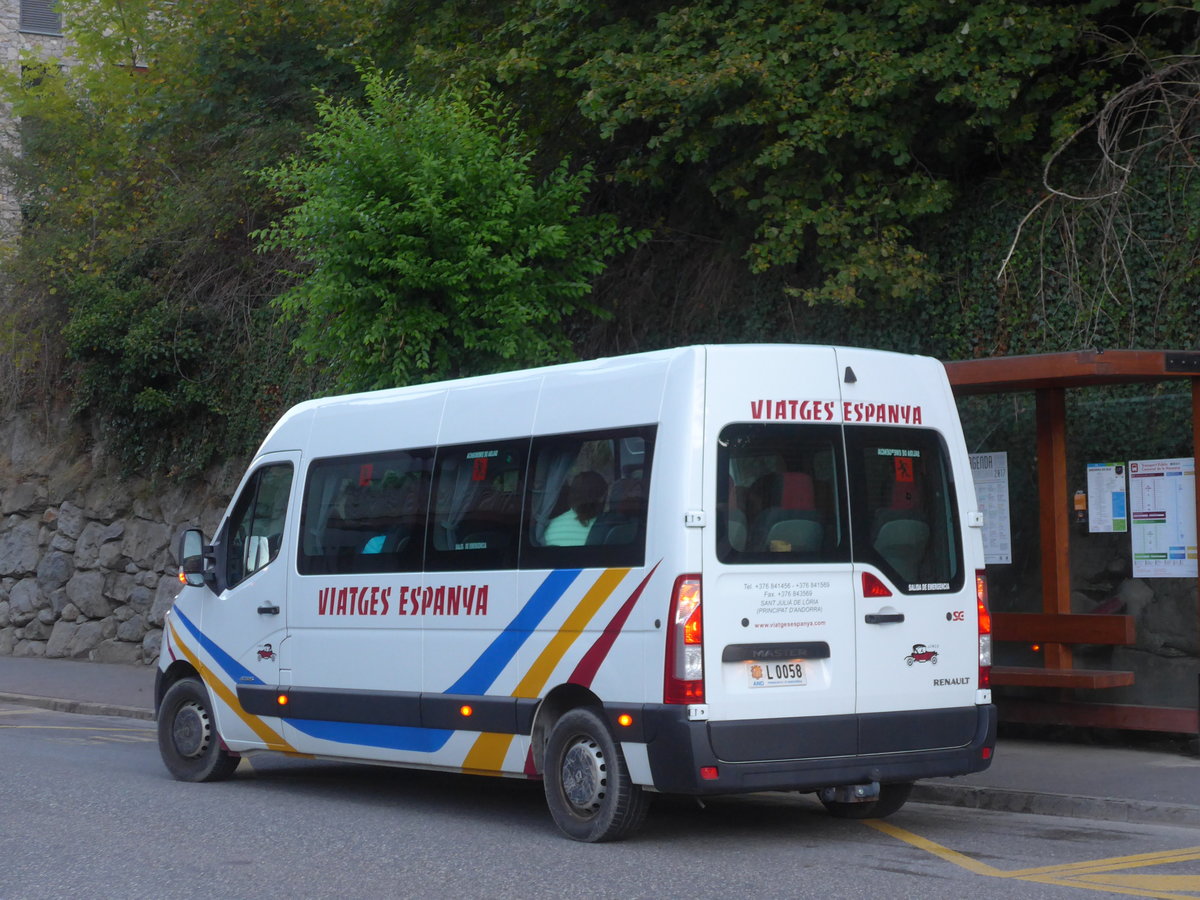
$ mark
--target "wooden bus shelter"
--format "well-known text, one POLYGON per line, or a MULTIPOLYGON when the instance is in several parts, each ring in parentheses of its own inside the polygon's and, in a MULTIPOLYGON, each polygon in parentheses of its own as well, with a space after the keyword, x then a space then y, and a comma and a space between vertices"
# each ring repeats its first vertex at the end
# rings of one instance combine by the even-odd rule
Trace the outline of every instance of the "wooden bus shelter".
MULTIPOLYGON (((1072 644, 1133 644, 1135 626, 1131 616, 1071 613, 1069 551, 1070 501, 1067 484, 1065 391, 1069 388, 1191 379, 1192 451, 1196 456, 1200 447, 1200 351, 1110 350, 991 358, 945 363, 955 395, 1033 391, 1036 397, 1036 437, 1042 604, 1042 613, 998 613, 993 616, 993 639, 1042 643, 1044 667, 993 667, 993 684, 1054 689, 1045 701, 1018 701, 1004 704, 1002 711, 1008 720, 1200 734, 1200 710, 1178 704, 1182 698, 1165 698, 1162 706, 1120 705, 1071 701, 1064 690, 1115 687, 1134 683, 1134 672, 1075 668, 1072 657, 1072 644)), ((1200 477, 1196 478, 1198 530, 1200 534, 1200 477)), ((1196 622, 1200 629, 1200 582, 1197 578, 1196 622)))

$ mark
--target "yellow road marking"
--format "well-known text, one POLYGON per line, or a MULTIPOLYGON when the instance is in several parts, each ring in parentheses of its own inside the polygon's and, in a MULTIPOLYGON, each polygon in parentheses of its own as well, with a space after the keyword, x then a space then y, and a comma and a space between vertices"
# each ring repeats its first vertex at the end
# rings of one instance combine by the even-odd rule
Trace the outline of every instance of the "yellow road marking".
POLYGON ((1149 888, 1159 890, 1186 891, 1194 893, 1200 892, 1200 875, 1114 875, 1103 876, 1081 876, 1079 880, 1109 886, 1123 886, 1149 888))
POLYGON ((1194 847, 1015 870, 1001 870, 901 828, 880 820, 867 820, 863 824, 978 875, 1021 880, 1030 882, 1166 900, 1194 900, 1200 893, 1200 875, 1118 874, 1119 870, 1125 870, 1200 860, 1200 847, 1194 847))
POLYGON ((1084 890, 1099 891, 1109 894, 1117 894, 1153 898, 1157 900, 1196 900, 1196 894, 1183 894, 1167 891, 1161 891, 1131 887, 1121 887, 1105 885, 1089 884, 1083 881, 1066 878, 1059 878, 1047 876, 1036 876, 1019 879, 1035 883, 1076 888, 1084 890))
POLYGON ((18 709, 4 709, 0 710, 0 716, 11 715, 25 715, 40 712, 46 712, 46 710, 41 708, 22 708, 18 709))
POLYGON ((135 735, 99 735, 95 736, 95 740, 119 743, 146 742, 156 742, 157 739, 152 732, 143 732, 141 736, 135 735))
POLYGON ((975 860, 967 856, 881 820, 865 820, 864 824, 929 853, 977 874, 993 877, 1007 877, 1007 873, 990 865, 975 860))
POLYGON ((1016 875, 1035 875, 1039 874, 1076 876, 1080 877, 1101 872, 1180 862, 1186 862, 1200 859, 1200 846, 1176 850, 1160 851, 1075 863, 1025 869, 1012 873, 1016 875))

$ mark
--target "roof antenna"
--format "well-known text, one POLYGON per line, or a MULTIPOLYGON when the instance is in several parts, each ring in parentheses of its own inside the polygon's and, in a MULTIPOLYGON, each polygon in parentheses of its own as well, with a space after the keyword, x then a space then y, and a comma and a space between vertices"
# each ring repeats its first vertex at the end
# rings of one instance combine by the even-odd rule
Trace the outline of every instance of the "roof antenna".
POLYGON ((848 384, 856 383, 857 378, 850 365, 845 367, 844 382, 848 384))

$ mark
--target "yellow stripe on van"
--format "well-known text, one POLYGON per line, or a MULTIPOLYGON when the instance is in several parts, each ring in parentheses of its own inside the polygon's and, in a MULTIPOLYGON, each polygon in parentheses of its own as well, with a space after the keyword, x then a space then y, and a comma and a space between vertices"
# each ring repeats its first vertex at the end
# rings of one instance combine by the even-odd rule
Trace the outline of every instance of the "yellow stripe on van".
POLYGON ((497 775, 502 766, 504 759, 515 736, 511 734, 504 734, 487 732, 480 734, 466 756, 461 769, 465 774, 490 775, 497 775))
POLYGON ((606 569, 587 592, 512 692, 515 697, 535 698, 539 696, 554 669, 565 655, 570 646, 580 635, 583 629, 609 598, 630 570, 630 568, 606 569))
MULTIPOLYGON (((588 623, 597 613, 629 572, 629 568, 606 569, 588 590, 512 692, 513 697, 538 698, 554 670, 588 623)), ((510 734, 484 733, 478 737, 465 758, 462 767, 465 772, 477 774, 494 774, 502 768, 504 758, 515 736, 510 734)))
POLYGON ((266 744, 268 749, 288 753, 296 754, 296 750, 274 730, 269 727, 259 718, 246 713, 235 694, 181 641, 173 624, 168 619, 168 624, 174 644, 194 667, 204 681, 230 709, 252 729, 266 744))

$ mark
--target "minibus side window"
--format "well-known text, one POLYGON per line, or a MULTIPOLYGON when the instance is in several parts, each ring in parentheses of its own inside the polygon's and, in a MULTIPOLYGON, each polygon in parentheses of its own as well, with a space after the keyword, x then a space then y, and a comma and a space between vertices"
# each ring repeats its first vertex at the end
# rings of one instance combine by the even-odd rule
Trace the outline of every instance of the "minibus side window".
POLYGON ((726 425, 718 437, 716 535, 718 558, 724 563, 745 564, 849 561, 850 544, 846 521, 847 502, 844 485, 841 432, 840 426, 785 423, 751 423, 726 425))
POLYGON ((529 485, 526 498, 521 561, 522 568, 578 568, 608 566, 638 566, 644 563, 649 486, 655 428, 649 427, 537 437, 532 442, 529 485))
POLYGON ((851 496, 855 559, 878 566, 904 593, 960 590, 964 580, 952 470, 942 437, 934 430, 877 426, 846 426, 846 438, 851 480, 851 496))
POLYGON ((427 571, 509 569, 516 568, 519 539, 527 439, 503 442, 489 442, 438 448, 425 567, 427 571))
POLYGON ((253 474, 245 486, 231 514, 226 531, 229 543, 225 556, 225 583, 227 587, 233 587, 274 560, 278 554, 282 540, 292 478, 292 467, 289 463, 263 466, 253 474))
POLYGON ((310 465, 303 499, 298 570, 303 575, 421 571, 434 451, 430 448, 318 459, 310 465))

